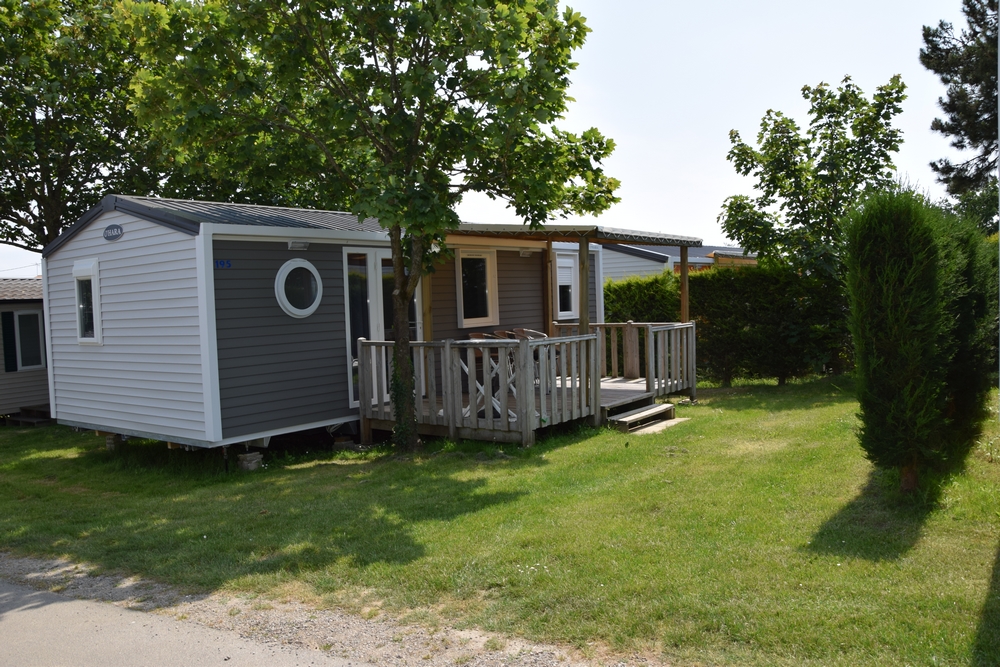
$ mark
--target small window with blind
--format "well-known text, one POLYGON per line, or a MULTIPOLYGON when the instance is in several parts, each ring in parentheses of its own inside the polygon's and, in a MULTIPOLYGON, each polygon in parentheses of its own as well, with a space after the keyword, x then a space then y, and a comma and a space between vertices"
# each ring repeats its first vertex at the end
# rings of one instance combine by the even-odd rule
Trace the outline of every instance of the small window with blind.
POLYGON ((578 258, 576 254, 568 253, 556 253, 557 287, 555 294, 557 311, 559 320, 579 318, 579 298, 578 287, 579 279, 578 258))

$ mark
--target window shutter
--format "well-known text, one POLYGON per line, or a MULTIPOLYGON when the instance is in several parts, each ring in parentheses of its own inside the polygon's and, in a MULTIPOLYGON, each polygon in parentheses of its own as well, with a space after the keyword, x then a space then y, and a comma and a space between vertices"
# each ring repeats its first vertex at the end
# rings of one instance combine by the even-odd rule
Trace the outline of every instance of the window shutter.
POLYGON ((15 322, 14 313, 11 311, 0 312, 0 332, 2 330, 4 362, 5 372, 16 372, 18 368, 16 341, 15 322))
POLYGON ((559 257, 557 261, 557 280, 559 285, 573 285, 573 274, 575 262, 569 257, 559 257))

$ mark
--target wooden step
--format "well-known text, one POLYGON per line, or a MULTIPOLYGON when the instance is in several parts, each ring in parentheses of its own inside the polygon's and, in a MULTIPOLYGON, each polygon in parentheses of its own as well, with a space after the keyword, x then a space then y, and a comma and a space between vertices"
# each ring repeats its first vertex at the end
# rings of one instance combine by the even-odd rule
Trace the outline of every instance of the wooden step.
POLYGON ((6 425, 23 425, 37 426, 52 423, 51 419, 47 417, 40 417, 23 415, 19 413, 15 413, 6 417, 6 425))
POLYGON ((675 405, 666 403, 641 408, 609 417, 609 421, 622 432, 627 432, 654 421, 673 419, 675 415, 675 405))
POLYGON ((43 404, 41 405, 30 406, 24 407, 20 407, 19 414, 23 417, 32 417, 48 419, 50 418, 50 410, 48 404, 43 404))

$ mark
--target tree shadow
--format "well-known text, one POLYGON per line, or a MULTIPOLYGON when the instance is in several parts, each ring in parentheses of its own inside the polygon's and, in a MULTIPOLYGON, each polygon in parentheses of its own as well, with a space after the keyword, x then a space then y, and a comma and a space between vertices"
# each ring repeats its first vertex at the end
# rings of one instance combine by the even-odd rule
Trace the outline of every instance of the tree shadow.
MULTIPOLYGON (((519 500, 528 490, 489 490, 487 474, 477 475, 476 469, 546 465, 540 457, 479 456, 463 454, 405 461, 391 455, 359 460, 315 456, 270 463, 268 469, 253 473, 225 472, 220 452, 168 451, 162 443, 131 443, 120 452, 108 452, 95 440, 81 456, 46 456, 45 447, 5 453, 6 493, 0 493, 0 503, 17 502, 19 513, 0 517, 0 544, 21 551, 51 554, 53 547, 69 558, 199 589, 215 589, 234 579, 271 574, 321 572, 330 568, 355 574, 373 565, 401 566, 427 556, 423 527, 443 524, 519 500)), ((75 440, 76 433, 55 440, 75 440)))
POLYGON ((1000 544, 998 548, 993 567, 991 580, 978 627, 973 650, 973 666, 978 667, 994 667, 1000 664, 1000 544))
POLYGON ((698 401, 706 403, 723 402, 727 409, 738 410, 763 409, 775 412, 793 410, 807 410, 822 406, 855 402, 854 385, 853 379, 848 376, 833 376, 794 381, 782 387, 762 381, 758 383, 750 383, 728 388, 698 388, 698 401))
POLYGON ((939 479, 928 477, 920 495, 907 497, 898 492, 899 478, 897 471, 873 468, 865 485, 858 496, 827 520, 814 535, 807 549, 813 552, 875 561, 896 560, 902 557, 914 547, 920 538, 926 519, 937 504, 942 483, 939 479))

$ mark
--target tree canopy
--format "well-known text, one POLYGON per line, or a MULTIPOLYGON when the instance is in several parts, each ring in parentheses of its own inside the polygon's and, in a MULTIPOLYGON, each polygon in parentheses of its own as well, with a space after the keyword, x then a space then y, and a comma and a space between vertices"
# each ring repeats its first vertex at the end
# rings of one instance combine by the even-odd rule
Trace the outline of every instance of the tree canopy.
POLYGON ((967 28, 956 34, 953 24, 942 21, 935 27, 923 26, 924 47, 920 52, 921 63, 929 70, 935 73, 947 87, 947 96, 938 100, 945 117, 932 121, 932 129, 952 138, 952 146, 960 150, 975 152, 971 158, 957 164, 946 158, 933 162, 932 167, 952 195, 989 186, 990 179, 996 177, 998 124, 997 89, 998 0, 963 0, 962 10, 967 20, 967 28))
MULTIPOLYGON (((454 209, 465 193, 475 191, 506 200, 523 221, 537 225, 558 214, 600 212, 615 202, 618 182, 604 173, 600 165, 615 145, 594 128, 577 135, 554 127, 566 110, 572 51, 581 47, 589 30, 580 14, 548 0, 507 3, 490 0, 389 0, 361 4, 339 0, 308 0, 293 5, 277 0, 180 1, 171 3, 125 2, 122 18, 135 30, 146 67, 135 79, 136 110, 181 163, 199 159, 210 169, 234 169, 321 192, 326 201, 340 201, 356 215, 376 217, 388 231, 393 250, 396 347, 394 396, 400 425, 412 411, 412 378, 408 353, 407 305, 429 262, 429 253, 459 221, 454 209)), ((416 436, 407 432, 396 438, 414 446, 416 436)))
POLYGON ((830 277, 842 277, 843 271, 840 219, 866 190, 882 188, 892 183, 895 169, 891 156, 902 145, 901 131, 892 127, 892 119, 900 113, 906 87, 898 75, 877 89, 871 101, 847 76, 836 91, 824 83, 801 89, 804 98, 810 101, 810 122, 805 134, 792 118, 770 109, 761 121, 756 148, 744 142, 736 129, 730 132, 732 147, 727 157, 741 175, 754 177, 757 196, 734 195, 725 201, 719 220, 727 236, 757 255, 762 262, 786 262, 800 269, 830 277))
POLYGON ((130 79, 138 67, 127 40, 119 32, 111 16, 112 4, 103 0, 0 0, 0 126, 3 135, 0 144, 0 242, 37 251, 110 191, 144 194, 156 189, 160 175, 155 168, 155 154, 127 108, 130 79))

